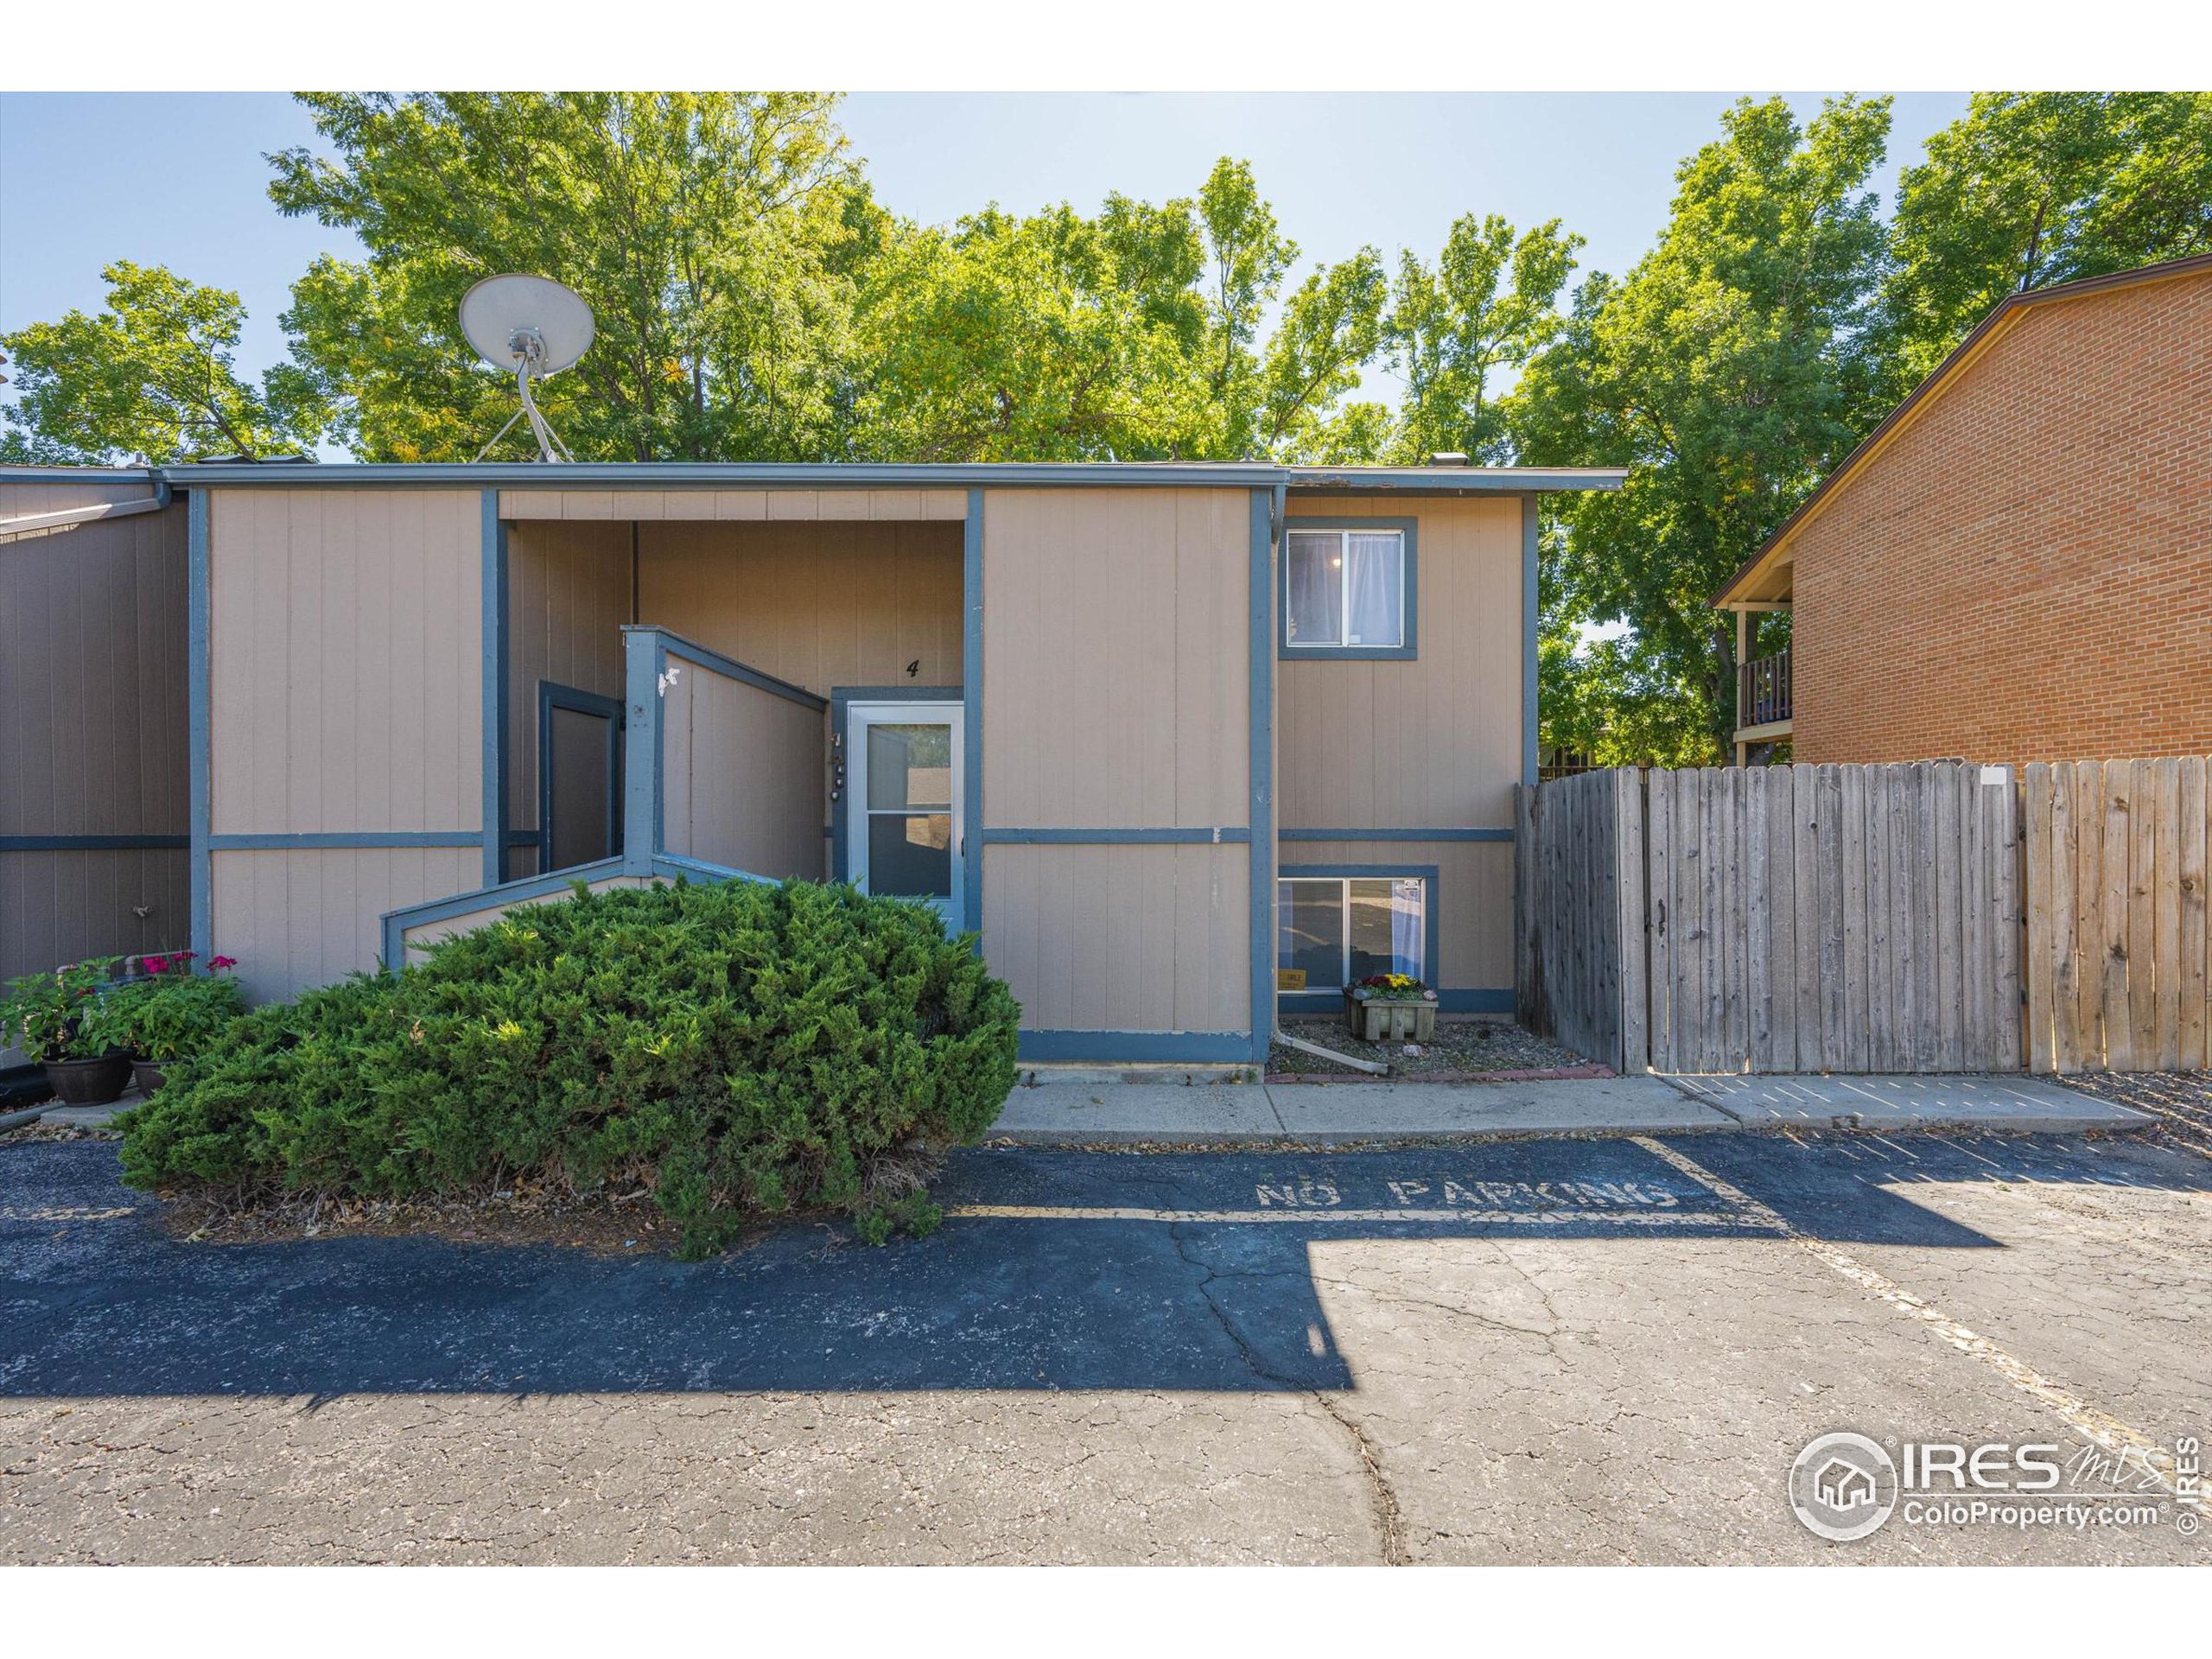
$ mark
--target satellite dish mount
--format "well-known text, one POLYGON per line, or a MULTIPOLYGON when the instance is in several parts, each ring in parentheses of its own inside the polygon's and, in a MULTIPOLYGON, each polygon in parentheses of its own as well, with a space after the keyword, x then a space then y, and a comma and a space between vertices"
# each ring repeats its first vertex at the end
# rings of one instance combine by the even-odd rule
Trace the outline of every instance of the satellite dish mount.
POLYGON ((526 420, 537 442, 540 461, 574 461, 573 455, 550 427, 536 404, 531 384, 572 365, 591 345, 596 328, 588 305, 572 290, 549 278, 509 274, 484 278, 471 289, 460 307, 461 327, 472 346, 491 366, 514 372, 521 406, 488 442, 476 459, 480 462, 519 420, 526 420))

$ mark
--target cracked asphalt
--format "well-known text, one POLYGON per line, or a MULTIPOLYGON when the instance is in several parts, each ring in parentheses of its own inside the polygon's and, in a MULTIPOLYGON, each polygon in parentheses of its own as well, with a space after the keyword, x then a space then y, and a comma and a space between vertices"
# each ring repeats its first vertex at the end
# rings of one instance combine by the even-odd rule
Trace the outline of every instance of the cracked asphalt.
POLYGON ((1816 1434, 2086 1445, 2090 1423, 2164 1447, 2212 1427, 2212 1160, 2136 1140, 1721 1135, 1326 1152, 1131 1155, 1002 1148, 957 1156, 938 1186, 950 1218, 932 1238, 871 1250, 831 1226, 792 1227, 709 1263, 365 1236, 213 1247, 172 1241, 99 1141, 0 1145, 0 1560, 14 1562, 2161 1562, 2206 1560, 2164 1493, 2159 1525, 2062 1531, 1891 1522, 1861 1543, 1828 1544, 1800 1527, 1783 1495, 1789 1460, 1816 1434))

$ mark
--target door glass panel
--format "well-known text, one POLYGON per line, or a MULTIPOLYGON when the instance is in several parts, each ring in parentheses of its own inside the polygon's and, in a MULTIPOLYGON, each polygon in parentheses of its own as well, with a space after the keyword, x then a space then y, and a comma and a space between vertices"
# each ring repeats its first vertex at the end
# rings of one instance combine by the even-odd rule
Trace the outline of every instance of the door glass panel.
POLYGON ((1351 977, 1354 982, 1374 975, 1395 972, 1421 977, 1424 957, 1424 883, 1417 879, 1353 879, 1347 883, 1350 893, 1349 936, 1351 977))
POLYGON ((870 724, 867 728, 868 803, 870 810, 917 807, 950 807, 950 727, 944 724, 870 724))
POLYGON ((951 890, 950 818, 946 812, 913 814, 870 812, 868 823, 868 888, 874 893, 913 897, 949 897, 951 890))
POLYGON ((1278 969, 1305 971, 1306 989, 1331 989, 1341 988, 1343 966, 1344 885, 1340 880, 1288 879, 1278 882, 1278 969))

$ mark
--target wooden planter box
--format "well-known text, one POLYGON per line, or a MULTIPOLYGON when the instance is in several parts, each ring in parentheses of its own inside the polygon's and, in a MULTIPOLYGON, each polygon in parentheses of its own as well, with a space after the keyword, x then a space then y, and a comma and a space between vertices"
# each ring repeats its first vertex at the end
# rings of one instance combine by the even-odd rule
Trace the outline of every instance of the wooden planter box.
POLYGON ((1347 1027, 1354 1039, 1371 1043, 1414 1042, 1426 1043, 1433 1040, 1438 1005, 1432 992, 1417 1001, 1391 1001, 1369 996, 1350 988, 1344 994, 1347 1027))

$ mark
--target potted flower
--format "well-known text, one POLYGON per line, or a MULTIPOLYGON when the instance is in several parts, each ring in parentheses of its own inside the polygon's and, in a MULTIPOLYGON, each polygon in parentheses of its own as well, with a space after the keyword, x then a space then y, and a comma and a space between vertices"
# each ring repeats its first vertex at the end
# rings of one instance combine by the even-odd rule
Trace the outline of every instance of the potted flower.
POLYGON ((211 958, 205 972, 194 972, 194 953, 185 951, 142 958, 143 976, 118 985, 99 1001, 86 1022, 95 1036, 130 1053, 133 1077, 141 1093, 149 1096, 163 1084, 165 1066, 199 1057, 216 1042, 231 1022, 245 1010, 238 982, 229 974, 236 960, 221 955, 211 958))
POLYGON ((117 957, 95 958, 12 981, 0 1004, 0 1039, 20 1046, 32 1061, 41 1065, 53 1095, 66 1105, 103 1105, 118 1099, 130 1077, 128 1053, 100 1031, 95 1014, 117 957))
POLYGON ((1345 988, 1344 995, 1348 1029, 1356 1039, 1373 1043, 1433 1040, 1438 1006, 1437 994, 1411 975, 1388 973, 1370 976, 1345 988))

